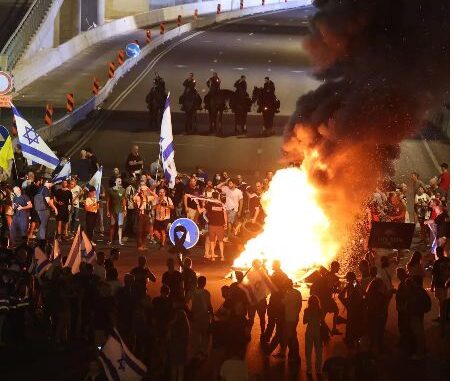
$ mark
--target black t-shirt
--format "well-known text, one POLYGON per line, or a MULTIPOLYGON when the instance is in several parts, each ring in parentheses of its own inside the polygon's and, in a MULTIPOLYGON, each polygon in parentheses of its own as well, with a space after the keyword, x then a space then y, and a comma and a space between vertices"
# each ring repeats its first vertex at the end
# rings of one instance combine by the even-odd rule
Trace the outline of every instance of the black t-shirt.
MULTIPOLYGON (((188 194, 194 196, 200 196, 200 193, 198 188, 192 188, 188 186, 185 189, 185 194, 188 194)), ((197 202, 191 198, 188 198, 187 201, 187 206, 192 209, 197 209, 197 202)))
POLYGON ((184 288, 185 293, 187 292, 195 289, 197 284, 197 276, 195 272, 195 271, 190 268, 183 268, 183 273, 182 271, 183 276, 184 288))
POLYGON ((174 187, 174 192, 173 201, 174 205, 178 205, 182 200, 185 190, 184 184, 180 181, 181 182, 176 183, 174 187))
POLYGON ((34 198, 34 197, 37 193, 39 189, 39 188, 35 183, 31 183, 31 184, 27 186, 24 190, 24 192, 32 201, 34 198))
POLYGON ((126 167, 129 173, 140 170, 143 168, 143 164, 136 164, 130 165, 129 162, 132 161, 142 161, 142 160, 139 154, 137 155, 132 154, 134 153, 130 153, 127 158, 126 167))
POLYGON ((68 208, 68 207, 72 202, 72 194, 70 190, 68 189, 65 190, 61 188, 55 192, 55 197, 57 201, 57 203, 56 207, 59 208, 68 208), (62 205, 58 203, 63 203, 63 205, 62 205))
POLYGON ((134 276, 134 284, 137 291, 142 293, 146 293, 146 287, 148 279, 152 280, 150 281, 155 281, 156 279, 154 275, 148 268, 148 267, 143 268, 139 267, 137 267, 133 269, 129 272, 134 276))
POLYGON ((174 270, 171 274, 171 272, 167 271, 162 275, 162 284, 167 285, 170 289, 170 297, 174 299, 183 296, 183 278, 182 274, 178 271, 174 270))
POLYGON ((223 204, 219 203, 209 202, 207 202, 206 207, 206 213, 208 220, 208 224, 214 226, 224 226, 226 222, 224 218, 224 212, 225 208, 223 204))
POLYGON ((260 201, 259 197, 255 195, 249 198, 248 208, 249 210, 249 215, 251 218, 255 216, 256 208, 259 208, 259 213, 256 220, 257 223, 263 223, 265 215, 260 201))
POLYGON ((443 212, 436 217, 434 221, 436 223, 437 227, 437 237, 445 237, 449 238, 450 235, 449 230, 449 220, 448 216, 446 212, 443 212))
MULTIPOLYGON (((172 308, 172 301, 169 297, 158 296, 153 299, 152 302, 153 311, 156 322, 158 328, 165 328, 171 320, 172 308)), ((161 332, 162 334, 166 332, 161 332)))
POLYGON ((89 181, 91 176, 90 177, 91 171, 91 161, 88 159, 80 159, 72 161, 71 162, 72 174, 77 175, 80 181, 89 181))

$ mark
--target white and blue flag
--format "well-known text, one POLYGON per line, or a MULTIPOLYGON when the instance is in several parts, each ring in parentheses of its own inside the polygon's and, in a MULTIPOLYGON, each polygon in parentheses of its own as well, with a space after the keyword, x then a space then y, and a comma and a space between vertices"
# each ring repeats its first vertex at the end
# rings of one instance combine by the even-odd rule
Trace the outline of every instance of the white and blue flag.
POLYGON ((88 185, 93 186, 96 190, 96 196, 99 201, 99 197, 101 189, 101 185, 103 168, 101 165, 99 168, 90 180, 88 184, 88 185))
POLYGON ((26 119, 24 119, 15 106, 11 102, 11 106, 14 116, 20 145, 23 156, 29 161, 43 165, 51 169, 55 169, 58 165, 60 161, 54 153, 37 133, 26 119))
POLYGON ((52 180, 52 183, 56 184, 68 179, 71 177, 71 166, 70 161, 67 161, 61 169, 60 172, 56 174, 52 180))
POLYGON ((160 147, 163 171, 164 171, 164 175, 169 184, 169 188, 174 188, 177 172, 174 160, 174 150, 173 137, 171 117, 170 106, 170 93, 169 93, 166 100, 161 126, 160 147))
POLYGON ((104 368, 106 374, 109 381, 138 381, 142 380, 146 373, 147 367, 130 352, 116 329, 113 329, 106 342, 100 351, 99 358, 104 368))

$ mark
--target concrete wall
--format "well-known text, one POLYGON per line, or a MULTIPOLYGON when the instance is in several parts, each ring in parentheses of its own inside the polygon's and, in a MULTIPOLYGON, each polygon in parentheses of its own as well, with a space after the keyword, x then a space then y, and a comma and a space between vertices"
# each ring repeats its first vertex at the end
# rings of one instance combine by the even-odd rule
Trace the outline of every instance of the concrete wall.
MULTIPOLYGON (((29 46, 27 50, 22 57, 20 61, 26 61, 32 58, 36 54, 41 51, 47 51, 52 49, 55 45, 54 39, 56 32, 54 28, 56 18, 63 3, 63 0, 55 0, 37 32, 30 41, 29 46)), ((60 23, 57 28, 59 30, 60 23)))
MULTIPOLYGON (((159 9, 119 19, 82 33, 57 47, 38 51, 32 56, 28 53, 26 58, 21 60, 13 70, 16 91, 18 91, 30 83, 54 69, 81 52, 88 47, 112 36, 135 30, 150 25, 157 24, 162 21, 166 21, 175 20, 180 14, 184 17, 192 16, 197 8, 199 15, 216 13, 217 3, 221 4, 222 12, 232 11, 236 12, 234 17, 241 17, 242 14, 246 14, 246 8, 261 7, 261 0, 248 0, 243 10, 239 10, 240 0, 213 0, 203 2, 180 5, 166 8, 159 9)), ((296 0, 288 2, 295 6, 310 5, 312 0, 296 0)), ((282 8, 285 8, 285 0, 267 0, 266 5, 277 5, 282 4, 282 8)), ((218 16, 218 21, 222 21, 222 14, 218 16)))
MULTIPOLYGON (((153 39, 151 43, 145 46, 137 57, 127 59, 115 72, 114 77, 108 80, 102 88, 97 96, 93 96, 84 103, 76 108, 72 113, 68 114, 56 121, 50 126, 44 126, 38 129, 40 136, 45 140, 49 142, 69 130, 78 123, 83 120, 102 104, 109 96, 119 80, 139 62, 146 57, 155 52, 156 48, 169 41, 180 36, 185 33, 217 23, 233 19, 267 12, 293 8, 311 4, 311 0, 301 0, 289 1, 288 3, 270 0, 266 6, 252 6, 246 7, 242 10, 236 9, 224 12, 219 15, 212 15, 184 24, 179 28, 175 28, 153 39)), ((212 2, 212 6, 216 7, 218 1, 212 2)), ((147 15, 142 15, 142 21, 145 20, 147 15)), ((197 4, 192 6, 193 10, 197 4)))
POLYGON ((149 5, 149 0, 106 0, 105 15, 106 19, 115 19, 132 15, 139 13, 146 12, 150 10, 149 5))

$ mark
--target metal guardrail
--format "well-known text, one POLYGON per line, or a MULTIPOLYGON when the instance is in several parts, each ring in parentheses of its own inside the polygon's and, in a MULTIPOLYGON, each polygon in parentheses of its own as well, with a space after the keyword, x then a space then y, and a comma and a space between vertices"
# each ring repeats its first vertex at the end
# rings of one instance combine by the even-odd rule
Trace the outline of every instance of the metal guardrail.
POLYGON ((17 63, 26 49, 31 39, 42 23, 54 0, 35 0, 19 24, 14 32, 4 46, 0 53, 0 65, 2 69, 10 71, 17 63))
POLYGON ((184 24, 179 28, 175 28, 170 30, 166 33, 153 39, 151 43, 143 48, 137 57, 127 59, 124 64, 117 68, 114 74, 114 77, 108 80, 97 96, 93 96, 78 107, 71 113, 64 116, 49 126, 43 126, 38 129, 41 138, 47 141, 51 141, 64 133, 69 131, 78 123, 83 120, 93 111, 100 107, 108 97, 119 80, 135 66, 139 62, 153 52, 156 48, 164 43, 177 37, 182 34, 195 29, 211 25, 217 22, 226 21, 234 18, 287 8, 291 8, 306 5, 304 0, 295 0, 287 2, 284 0, 278 0, 278 2, 264 6, 256 6, 242 10, 236 9, 216 16, 214 13, 217 8, 213 8, 213 18, 206 18, 203 20, 197 20, 184 24))

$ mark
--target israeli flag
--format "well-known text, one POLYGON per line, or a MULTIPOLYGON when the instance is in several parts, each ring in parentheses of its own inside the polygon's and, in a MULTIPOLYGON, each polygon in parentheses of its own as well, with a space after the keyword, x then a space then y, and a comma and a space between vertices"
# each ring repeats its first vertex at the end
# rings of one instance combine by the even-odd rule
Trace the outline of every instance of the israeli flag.
POLYGON ((70 267, 73 275, 79 272, 80 264, 82 260, 82 237, 80 224, 77 231, 75 236, 71 247, 65 263, 63 267, 70 267))
POLYGON ((60 161, 54 153, 36 132, 27 120, 23 118, 15 106, 11 102, 11 106, 14 116, 20 145, 23 156, 29 161, 43 165, 51 169, 55 169, 60 161))
POLYGON ((101 165, 100 167, 90 180, 88 184, 88 185, 93 186, 96 190, 96 196, 99 201, 99 197, 101 189, 101 185, 103 168, 101 165))
POLYGON ((169 188, 174 188, 177 172, 174 160, 174 149, 172 127, 170 107, 170 91, 166 100, 165 107, 162 120, 161 128, 160 145, 161 157, 164 175, 169 184, 169 188))
POLYGON ((35 274, 36 275, 40 276, 44 274, 52 265, 51 263, 43 251, 38 247, 35 248, 34 258, 36 262, 36 266, 34 270, 35 274))
POLYGON ((58 174, 56 174, 52 180, 53 183, 56 184, 68 179, 71 175, 71 166, 70 161, 67 161, 62 168, 58 174))
POLYGON ((123 341, 120 335, 115 328, 110 334, 106 342, 100 351, 99 358, 104 368, 106 374, 109 381, 138 381, 142 380, 146 373, 147 369, 145 365, 131 353, 123 341))

